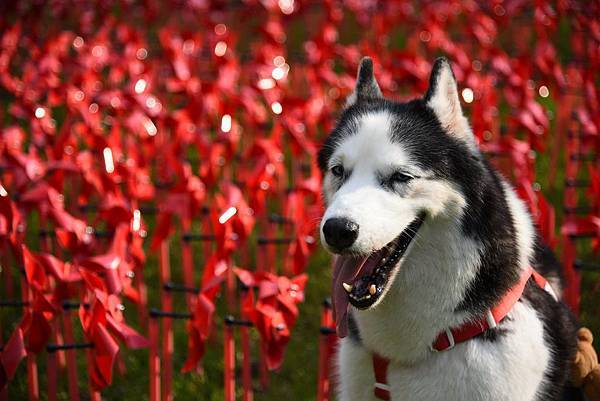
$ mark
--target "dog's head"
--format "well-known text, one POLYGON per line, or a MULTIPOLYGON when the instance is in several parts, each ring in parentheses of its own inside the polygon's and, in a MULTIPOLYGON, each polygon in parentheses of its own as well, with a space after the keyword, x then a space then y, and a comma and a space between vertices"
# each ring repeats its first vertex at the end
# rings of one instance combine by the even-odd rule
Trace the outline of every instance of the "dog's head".
POLYGON ((349 98, 336 127, 325 142, 319 154, 319 164, 323 174, 323 191, 327 208, 320 225, 322 245, 337 256, 334 271, 334 303, 338 316, 346 310, 348 301, 360 310, 375 307, 384 297, 404 259, 410 257, 410 246, 422 227, 437 218, 459 219, 464 211, 469 184, 481 162, 473 135, 461 108, 456 81, 449 63, 444 59, 438 59, 433 66, 429 88, 423 98, 401 103, 383 98, 373 72, 373 64, 369 58, 363 58, 359 68, 355 90, 349 98))

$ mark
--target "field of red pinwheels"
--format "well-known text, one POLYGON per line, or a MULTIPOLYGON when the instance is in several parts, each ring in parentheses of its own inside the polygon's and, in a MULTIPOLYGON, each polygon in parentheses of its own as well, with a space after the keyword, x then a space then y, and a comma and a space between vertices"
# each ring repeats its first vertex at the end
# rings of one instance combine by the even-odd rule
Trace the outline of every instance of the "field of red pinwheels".
POLYGON ((557 252, 564 265, 565 299, 584 324, 599 334, 600 240, 600 25, 598 4, 573 1, 436 1, 193 0, 23 1, 0 4, 0 400, 170 400, 174 399, 233 400, 331 400, 330 359, 336 340, 329 303, 331 277, 329 257, 320 249, 317 229, 322 207, 316 152, 354 85, 357 64, 364 54, 372 57, 383 94, 400 100, 423 94, 434 58, 443 54, 452 61, 465 109, 482 150, 512 181, 537 222, 541 235, 557 252))

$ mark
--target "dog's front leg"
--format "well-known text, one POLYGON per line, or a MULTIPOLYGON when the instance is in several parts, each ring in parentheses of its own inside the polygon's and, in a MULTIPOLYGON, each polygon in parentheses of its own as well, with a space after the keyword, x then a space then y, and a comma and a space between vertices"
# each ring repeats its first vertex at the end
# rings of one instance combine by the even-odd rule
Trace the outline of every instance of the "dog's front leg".
POLYGON ((350 338, 344 338, 340 342, 337 358, 338 364, 338 397, 339 401, 377 401, 373 393, 374 383, 375 382, 372 364, 372 355, 366 349, 350 338))

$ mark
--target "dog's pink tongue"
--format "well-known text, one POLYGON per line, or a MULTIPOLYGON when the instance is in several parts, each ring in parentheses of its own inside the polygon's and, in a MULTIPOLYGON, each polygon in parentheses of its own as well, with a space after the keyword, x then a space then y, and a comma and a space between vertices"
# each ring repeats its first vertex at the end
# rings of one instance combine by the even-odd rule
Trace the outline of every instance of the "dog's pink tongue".
POLYGON ((347 320, 349 302, 347 293, 343 287, 342 283, 352 284, 360 272, 368 274, 372 272, 381 258, 378 252, 366 257, 342 256, 337 256, 334 262, 332 298, 333 307, 333 311, 336 323, 336 327, 338 336, 343 338, 347 335, 348 325, 348 318, 347 320))

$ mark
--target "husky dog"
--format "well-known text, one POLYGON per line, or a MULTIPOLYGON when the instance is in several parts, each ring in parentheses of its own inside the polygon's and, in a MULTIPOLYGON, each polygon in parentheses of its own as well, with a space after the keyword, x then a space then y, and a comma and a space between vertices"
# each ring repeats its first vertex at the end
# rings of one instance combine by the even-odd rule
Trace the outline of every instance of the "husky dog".
POLYGON ((338 355, 339 401, 377 400, 374 394, 373 354, 388 360, 386 389, 392 401, 542 401, 562 399, 576 345, 576 323, 565 307, 531 279, 523 279, 524 290, 505 318, 479 335, 438 353, 431 347, 440 333, 486 315, 519 281, 522 273, 531 267, 544 274, 550 273, 541 260, 548 260, 547 249, 540 244, 527 209, 514 190, 488 163, 482 155, 461 108, 456 81, 449 62, 442 58, 434 62, 429 88, 423 98, 401 103, 384 98, 374 77, 372 60, 364 57, 359 68, 355 90, 349 98, 336 126, 320 150, 318 162, 323 173, 323 192, 327 207, 320 226, 321 240, 325 248, 334 254, 333 299, 338 334, 342 337, 338 355))

